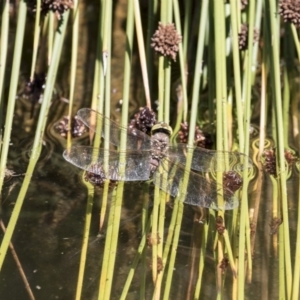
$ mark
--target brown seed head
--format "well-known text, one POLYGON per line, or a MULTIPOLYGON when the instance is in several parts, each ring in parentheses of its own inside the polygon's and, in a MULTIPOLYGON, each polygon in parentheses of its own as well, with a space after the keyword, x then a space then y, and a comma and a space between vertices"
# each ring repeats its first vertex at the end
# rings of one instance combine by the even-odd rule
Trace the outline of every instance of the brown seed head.
POLYGON ((164 25, 160 22, 159 21, 159 26, 158 28, 151 39, 152 40, 151 47, 158 53, 164 56, 168 56, 172 58, 175 62, 176 60, 176 56, 179 49, 178 45, 181 42, 182 38, 178 33, 175 28, 174 24, 170 24, 164 25))
POLYGON ((300 0, 280 0, 279 3, 279 13, 283 18, 284 22, 289 22, 293 24, 297 27, 300 27, 300 0))

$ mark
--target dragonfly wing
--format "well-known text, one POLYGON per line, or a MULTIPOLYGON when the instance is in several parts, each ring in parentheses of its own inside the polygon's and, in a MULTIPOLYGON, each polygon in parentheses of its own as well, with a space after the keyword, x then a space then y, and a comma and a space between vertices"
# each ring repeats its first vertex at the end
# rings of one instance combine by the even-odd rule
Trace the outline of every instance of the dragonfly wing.
POLYGON ((160 188, 174 197, 179 196, 181 200, 190 205, 210 208, 215 209, 223 209, 228 210, 236 208, 238 205, 238 199, 230 189, 219 184, 212 178, 207 178, 192 171, 187 171, 183 165, 179 163, 175 163, 168 160, 164 159, 159 170, 157 170, 153 176, 154 184, 160 187, 160 188), (221 199, 220 203, 217 202, 221 199))
POLYGON ((109 142, 116 146, 120 146, 121 134, 127 134, 127 140, 126 149, 135 150, 137 149, 142 150, 150 149, 151 145, 151 138, 147 135, 141 131, 135 128, 127 128, 119 126, 117 123, 104 116, 100 113, 94 110, 87 108, 81 108, 77 113, 78 116, 83 123, 93 131, 103 137, 108 136, 109 142), (106 133, 106 135, 103 134, 106 133))
POLYGON ((64 151, 63 156, 68 162, 88 172, 90 172, 103 177, 103 179, 108 179, 122 181, 139 181, 148 180, 150 175, 150 157, 148 151, 127 151, 123 153, 122 152, 102 149, 95 149, 89 146, 74 146, 64 151))
POLYGON ((190 147, 188 150, 186 144, 178 144, 169 148, 170 157, 174 157, 176 159, 180 161, 180 163, 185 164, 186 160, 186 154, 188 151, 192 151, 193 158, 192 159, 192 169, 197 171, 204 172, 225 172, 233 170, 239 172, 243 171, 243 170, 247 161, 247 168, 250 169, 253 167, 253 163, 251 159, 247 156, 243 154, 238 152, 234 152, 220 151, 210 150, 198 147, 190 147))

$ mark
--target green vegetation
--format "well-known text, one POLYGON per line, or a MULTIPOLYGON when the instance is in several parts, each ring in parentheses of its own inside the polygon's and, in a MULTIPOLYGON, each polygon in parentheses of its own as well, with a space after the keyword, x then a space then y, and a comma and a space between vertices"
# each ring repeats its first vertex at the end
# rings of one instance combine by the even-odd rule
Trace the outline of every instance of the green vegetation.
MULTIPOLYGON (((87 299, 89 270, 89 241, 93 218, 99 218, 99 234, 105 232, 105 246, 96 261, 100 261, 96 296, 92 299, 209 299, 248 299, 252 298, 273 299, 299 299, 300 249, 300 205, 299 162, 294 153, 300 150, 299 121, 299 61, 300 57, 298 1, 250 1, 217 0, 187 1, 170 0, 154 1, 123 0, 115 1, 19 1, 15 8, 16 17, 11 14, 9 1, 2 1, 0 53, 0 154, 0 190, 5 182, 16 103, 20 94, 20 70, 26 69, 32 83, 36 74, 43 70, 47 74, 43 98, 35 122, 31 156, 17 197, 7 224, 1 219, 3 234, 0 249, 0 275, 10 248, 15 254, 11 243, 33 175, 39 161, 52 107, 56 84, 62 79, 68 104, 64 106, 64 112, 71 121, 79 108, 88 106, 109 118, 114 118, 113 89, 122 90, 122 108, 120 125, 127 128, 132 112, 130 106, 134 100, 151 110, 156 110, 155 103, 157 98, 157 121, 170 124, 173 129, 171 141, 177 144, 184 135, 188 148, 185 169, 187 175, 192 163, 192 148, 198 141, 199 127, 210 134, 217 151, 238 151, 252 158, 253 168, 247 158, 240 173, 243 185, 236 193, 240 206, 230 211, 201 208, 190 210, 182 197, 188 187, 188 174, 180 183, 181 194, 173 202, 169 194, 155 186, 153 196, 149 181, 139 185, 143 200, 138 230, 139 244, 133 249, 125 267, 118 264, 118 255, 123 255, 119 243, 126 183, 121 181, 112 188, 109 180, 105 181, 100 195, 92 184, 84 180, 87 202, 80 254, 75 299, 87 299), (78 79, 78 69, 87 67, 78 65, 84 47, 86 58, 92 52, 87 73, 93 74, 93 82, 89 85, 82 78, 78 79), (186 213, 194 218, 189 234, 191 238, 186 246, 184 255, 179 254, 186 225, 184 220, 186 213), (122 67, 122 80, 117 83, 113 82, 116 64, 122 67), (114 36, 116 24, 125 20, 120 40, 114 36), (29 51, 31 57, 31 71, 21 60, 29 51), (143 83, 142 92, 133 98, 133 85, 143 83), (13 46, 9 37, 12 20, 16 23, 13 46), (92 215, 94 203, 101 203, 100 214, 92 215), (87 96, 78 99, 79 86, 80 81, 87 96), (24 44, 33 43, 30 52, 24 44), (116 50, 121 44, 122 49, 116 56, 116 50), (89 47, 83 44, 83 40, 89 42, 89 47), (187 255, 188 261, 179 261, 187 255), (117 14, 122 9, 124 16, 117 14)), ((100 137, 90 134, 88 142, 94 146, 96 155, 99 146, 109 149, 108 137, 102 145, 100 137)), ((209 180, 213 178, 222 186, 225 180, 223 172, 217 170, 214 174, 200 174, 209 180)), ((77 144, 71 130, 67 130, 64 148, 77 144)), ((35 299, 34 293, 23 275, 29 299, 35 299)), ((126 151, 126 133, 120 140, 120 150, 126 151)), ((222 191, 216 201, 220 207, 225 204, 222 191)), ((228 168, 235 163, 228 158, 223 163, 228 168)), ((168 178, 161 176, 162 186, 168 178)), ((127 158, 121 155, 120 162, 127 158)), ((22 271, 22 260, 18 268, 22 271)))

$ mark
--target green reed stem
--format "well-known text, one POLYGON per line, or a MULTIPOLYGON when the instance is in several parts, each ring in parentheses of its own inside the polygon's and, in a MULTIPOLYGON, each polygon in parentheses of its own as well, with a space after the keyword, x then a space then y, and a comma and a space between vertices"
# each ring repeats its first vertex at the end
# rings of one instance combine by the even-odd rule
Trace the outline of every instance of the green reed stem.
POLYGON ((148 19, 147 28, 146 47, 147 67, 149 78, 149 85, 150 97, 153 92, 153 86, 152 81, 153 83, 153 66, 154 68, 153 59, 153 50, 151 47, 151 39, 154 32, 154 22, 156 25, 156 20, 155 18, 157 14, 158 4, 158 0, 148 1, 148 19))
MULTIPOLYGON (((161 194, 158 186, 155 186, 154 195, 152 214, 151 219, 152 217, 152 230, 151 234, 152 246, 152 278, 154 283, 156 282, 157 278, 157 258, 158 254, 157 245, 158 239, 157 241, 158 227, 158 220, 159 208, 161 200, 161 194)), ((158 172, 161 172, 162 167, 160 165, 158 172)), ((159 290, 158 288, 159 292, 160 294, 160 288, 159 290)))
POLYGON ((92 212, 94 197, 94 187, 90 184, 82 180, 86 186, 88 190, 88 194, 86 210, 85 219, 85 223, 84 227, 82 244, 81 251, 80 262, 78 276, 76 290, 76 294, 75 299, 77 300, 81 299, 82 295, 83 282, 84 278, 85 265, 86 263, 88 246, 90 229, 92 216, 92 212))
MULTIPOLYGON (((254 28, 259 34, 261 31, 261 27, 263 8, 263 0, 256 0, 255 22, 253 30, 254 28)), ((257 60, 259 48, 259 40, 253 40, 252 62, 252 84, 254 84, 256 73, 257 75, 257 69, 258 65, 257 60)))
MULTIPOLYGON (((21 189, 17 199, 5 234, 0 249, 0 269, 2 268, 3 262, 17 221, 19 217, 22 206, 30 181, 32 175, 39 157, 42 145, 43 137, 46 125, 47 117, 51 101, 53 89, 58 67, 59 59, 61 56, 61 52, 69 15, 69 11, 63 14, 64 21, 61 27, 56 31, 53 52, 55 58, 52 62, 49 68, 45 90, 34 140, 32 153, 30 159, 25 178, 21 187, 21 189)), ((17 33, 16 38, 17 42, 15 47, 19 48, 22 44, 26 17, 26 6, 23 2, 20 2, 18 25, 17 33)), ((17 70, 13 70, 10 94, 15 99, 15 95, 17 84, 18 81, 13 77, 18 74, 20 59, 20 55, 21 49, 16 49, 15 54, 16 54, 13 65, 13 69, 17 66, 17 70)), ((12 119, 13 106, 10 105, 15 100, 10 100, 9 103, 10 109, 8 112, 7 122, 12 119)), ((7 124, 6 131, 11 128, 11 124, 7 124)))
MULTIPOLYGON (((183 54, 185 65, 187 62, 187 58, 188 49, 190 34, 190 30, 192 19, 191 21, 192 15, 192 2, 190 1, 186 1, 184 2, 185 8, 184 6, 185 13, 184 17, 183 36, 183 43, 182 41, 183 47, 182 45, 183 50, 183 54)), ((175 10, 175 3, 174 6, 174 14, 176 13, 175 10)), ((176 20, 176 15, 175 18, 176 20)))
POLYGON ((296 48, 298 59, 300 62, 300 44, 298 35, 297 30, 294 24, 291 24, 291 28, 294 40, 294 44, 296 48))
MULTIPOLYGON (((180 66, 181 82, 182 87, 183 107, 183 121, 187 121, 188 107, 187 86, 187 71, 185 67, 185 62, 186 58, 184 55, 183 46, 181 42, 179 45, 179 62, 180 66)), ((179 9, 178 0, 173 0, 174 13, 176 28, 177 32, 182 36, 181 28, 180 15, 179 9)))
POLYGON ((226 85, 225 52, 225 35, 224 31, 225 25, 224 17, 225 19, 224 10, 224 2, 220 0, 214 1, 214 11, 215 15, 214 18, 215 22, 214 26, 215 34, 215 56, 216 66, 215 64, 216 72, 216 110, 217 126, 216 130, 217 134, 217 150, 225 150, 224 147, 224 142, 223 138, 227 140, 227 131, 225 130, 227 127, 225 123, 224 113, 227 111, 227 96, 226 85))
POLYGON ((236 104, 237 114, 236 113, 239 135, 239 151, 242 152, 244 145, 244 138, 245 140, 244 133, 243 123, 244 119, 243 116, 244 114, 241 87, 240 56, 238 32, 239 34, 239 24, 237 16, 237 10, 236 1, 232 0, 230 2, 231 11, 230 15, 232 34, 233 61, 234 79, 234 88, 236 104))
MULTIPOLYGON (((292 295, 291 300, 295 300, 299 299, 300 281, 300 177, 298 177, 298 210, 297 214, 298 218, 297 223, 297 227, 296 248, 295 253, 294 272, 292 290, 292 295)), ((299 174, 300 170, 300 163, 298 162, 296 166, 299 174)), ((298 140, 300 141, 300 139, 298 136, 298 140)))
MULTIPOLYGON (((7 1, 2 1, 2 7, 1 12, 2 10, 1 21, 1 30, 0 51, 0 67, 1 65, 0 72, 0 109, 1 113, 0 118, 1 119, 0 126, 2 127, 3 118, 2 113, 3 115, 2 105, 3 107, 3 89, 5 80, 6 64, 7 54, 8 50, 8 46, 9 24, 9 7, 10 5, 9 0, 5 0, 7 1)), ((0 145, 0 154, 1 152, 1 146, 3 145, 0 145)))
POLYGON ((290 94, 291 87, 289 83, 288 72, 287 68, 285 67, 283 71, 283 79, 284 83, 283 92, 283 121, 284 141, 284 148, 288 149, 289 145, 288 140, 289 130, 290 110, 290 100, 291 92, 290 94))
POLYGON ((274 2, 270 0, 268 1, 269 7, 269 17, 271 34, 272 38, 271 57, 274 80, 273 79, 274 85, 273 89, 274 93, 274 101, 276 117, 276 135, 278 144, 277 145, 277 153, 279 160, 279 165, 278 174, 280 174, 280 178, 281 198, 283 222, 284 234, 285 256, 284 254, 285 261, 285 265, 287 288, 287 297, 289 300, 291 296, 292 282, 292 273, 291 262, 290 243, 289 226, 288 205, 286 181, 284 146, 283 118, 282 107, 281 102, 282 102, 280 78, 279 42, 278 19, 276 14, 277 10, 274 2))
POLYGON ((55 25, 55 16, 53 13, 49 13, 47 16, 48 26, 48 35, 47 33, 48 39, 48 65, 50 65, 53 57, 53 47, 54 33, 53 29, 55 25))
POLYGON ((40 21, 41 13, 41 0, 37 0, 36 9, 35 20, 34 39, 32 55, 32 60, 30 77, 30 81, 33 81, 34 77, 34 73, 36 68, 36 63, 39 46, 40 40, 41 25, 40 21))
MULTIPOLYGON (((149 190, 149 186, 150 182, 148 181, 143 184, 143 204, 141 220, 141 228, 142 236, 148 237, 151 225, 151 218, 149 218, 149 207, 150 203, 149 190), (149 222, 150 223, 150 227, 147 231, 147 226, 149 222)), ((141 266, 140 287, 140 299, 144 299, 146 291, 147 275, 148 264, 147 263, 147 249, 144 247, 142 254, 141 262, 141 266)))
POLYGON ((278 259, 279 262, 278 267, 278 276, 279 280, 278 289, 278 295, 279 295, 278 299, 287 299, 286 295, 287 289, 286 274, 286 270, 284 264, 285 264, 285 260, 284 256, 285 256, 284 236, 284 230, 283 226, 279 226, 279 230, 278 232, 279 236, 278 243, 278 250, 279 254, 278 259))
POLYGON ((208 228, 209 226, 206 222, 203 226, 202 240, 200 252, 199 257, 198 274, 197 281, 195 287, 194 300, 196 300, 200 299, 200 295, 202 284, 203 273, 205 264, 205 260, 207 243, 208 233, 208 228))
POLYGON ((202 2, 200 19, 199 20, 199 31, 197 47, 196 54, 196 67, 195 71, 192 91, 191 112, 189 126, 189 130, 188 145, 192 146, 194 143, 194 135, 196 126, 198 107, 200 99, 200 86, 201 80, 202 70, 200 69, 202 65, 204 48, 205 42, 206 26, 208 19, 209 12, 208 7, 209 0, 203 0, 202 2))
MULTIPOLYGON (((124 182, 120 181, 116 189, 116 196, 114 204, 112 204, 110 212, 110 218, 108 226, 103 259, 103 264, 101 273, 99 294, 98 295, 98 299, 110 299, 112 283, 113 278, 116 255, 120 221, 124 186, 124 182)), ((127 8, 126 41, 125 61, 124 68, 123 99, 122 116, 121 123, 122 127, 127 127, 128 121, 129 93, 132 57, 133 45, 134 17, 134 11, 133 0, 129 0, 127 8)), ((122 131, 120 145, 120 166, 125 166, 124 162, 125 158, 124 153, 126 149, 126 132, 122 131)), ((122 174, 125 170, 120 170, 118 171, 122 174)), ((108 43, 104 43, 104 45, 108 45, 108 43)))
POLYGON ((0 190, 1 192, 5 174, 6 162, 9 149, 13 118, 15 104, 18 84, 19 80, 19 75, 21 58, 23 45, 25 25, 26 23, 26 13, 27 9, 26 5, 24 1, 20 1, 18 18, 17 25, 15 43, 13 61, 8 99, 7 111, 6 115, 5 128, 3 139, 1 156, 0 167, 0 190))
POLYGON ((139 51, 139 56, 141 65, 143 81, 147 107, 151 108, 151 102, 149 85, 149 81, 147 69, 146 57, 144 41, 142 25, 140 11, 139 2, 138 0, 134 0, 134 4, 135 20, 137 36, 139 51))
POLYGON ((99 14, 100 15, 98 24, 97 37, 96 57, 95 61, 94 74, 93 87, 92 96, 91 107, 97 110, 98 112, 103 113, 104 107, 104 70, 103 53, 104 49, 102 47, 103 36, 104 34, 103 29, 103 25, 105 18, 106 13, 105 6, 106 1, 104 0, 101 3, 101 8, 99 14))
POLYGON ((136 254, 133 261, 125 283, 124 286, 122 293, 120 297, 120 300, 126 300, 128 296, 128 292, 134 275, 140 260, 143 252, 145 248, 146 243, 147 235, 150 229, 151 225, 151 218, 150 218, 145 228, 144 234, 143 234, 141 239, 140 244, 136 252, 136 254))
POLYGON ((179 199, 182 197, 176 197, 175 201, 178 201, 178 212, 175 225, 175 229, 174 233, 173 242, 171 249, 170 257, 169 262, 168 269, 165 286, 164 294, 162 299, 166 300, 170 299, 170 294, 173 275, 173 273, 177 251, 177 250, 179 239, 183 214, 184 205, 182 199, 179 199))
MULTIPOLYGON (((164 92, 163 96, 164 108, 164 117, 163 119, 168 125, 170 121, 170 102, 171 94, 170 96, 171 90, 171 59, 167 57, 164 57, 164 92)), ((167 10, 168 14, 167 15, 166 23, 171 23, 172 21, 172 0, 166 0, 168 1, 167 10)))
POLYGON ((106 233, 105 246, 104 252, 102 258, 102 267, 99 288, 98 299, 100 300, 109 299, 110 297, 111 296, 106 296, 110 294, 113 276, 112 272, 109 270, 114 268, 114 263, 112 266, 110 258, 111 254, 112 248, 111 242, 112 244, 112 239, 113 229, 115 217, 116 195, 116 189, 114 189, 112 196, 111 204, 111 208, 109 213, 106 233))
MULTIPOLYGON (((247 158, 244 163, 243 178, 242 198, 241 202, 240 221, 239 240, 238 263, 238 285, 237 290, 238 294, 238 298, 244 298, 245 276, 245 247, 246 249, 247 253, 251 254, 250 239, 249 235, 250 233, 249 217, 248 212, 248 187, 249 180, 248 178, 250 165, 249 167, 247 158)), ((245 56, 246 68, 244 78, 245 76, 245 89, 244 93, 245 97, 244 115, 244 138, 245 136, 243 154, 244 152, 247 156, 249 155, 250 139, 249 133, 250 125, 250 120, 251 112, 250 108, 251 102, 251 78, 252 62, 253 44, 254 32, 255 2, 251 2, 249 5, 249 20, 248 43, 248 50, 246 50, 245 56)), ((252 268, 252 261, 250 255, 248 255, 248 261, 247 261, 250 266, 250 271, 252 268)))
MULTIPOLYGON (((95 65, 93 90, 92 101, 92 107, 96 108, 98 112, 103 113, 105 109, 105 116, 109 118, 110 117, 111 77, 111 61, 112 51, 111 47, 112 29, 112 6, 110 1, 102 1, 100 10, 101 10, 98 26, 98 34, 95 65)), ((108 202, 109 194, 108 196, 110 182, 107 179, 104 184, 101 202, 101 207, 99 217, 99 232, 102 232, 102 230, 108 206, 108 202)), ((102 121, 102 124, 96 124, 103 128, 98 128, 99 133, 104 131, 104 143, 103 148, 108 150, 110 146, 109 143, 109 129, 106 123, 102 121)), ((95 135, 93 146, 96 156, 101 143, 101 139, 100 135, 95 135)), ((108 158, 106 154, 104 157, 104 170, 108 170, 108 158)))
MULTIPOLYGON (((167 200, 168 196, 165 191, 160 190, 160 200, 161 198, 159 209, 158 227, 157 236, 155 237, 157 241, 157 254, 158 258, 162 259, 163 255, 164 234, 165 226, 165 213, 167 200)), ((162 180, 166 180, 165 178, 162 180)))
MULTIPOLYGON (((76 76, 77 62, 78 52, 79 30, 79 9, 78 0, 76 0, 72 2, 74 2, 73 15, 72 22, 73 20, 72 33, 72 45, 71 50, 72 48, 71 59, 70 81, 69 103, 68 118, 69 116, 70 123, 71 125, 74 96, 75 90, 76 84, 75 86, 76 76)), ((67 137, 67 141, 68 149, 71 145, 71 130, 69 130, 68 133, 67 137)))
MULTIPOLYGON (((155 285, 153 296, 152 300, 159 299, 161 294, 161 289, 163 277, 166 270, 166 267, 169 254, 171 248, 171 244, 174 236, 174 231, 178 214, 179 205, 179 201, 175 200, 170 223, 168 227, 168 234, 165 242, 163 254, 162 259, 163 269, 158 273, 155 285)), ((168 270, 168 272, 173 272, 173 270, 168 270)))
MULTIPOLYGON (((215 67, 216 89, 216 131, 217 137, 216 146, 217 150, 227 150, 228 138, 227 118, 227 88, 226 71, 225 34, 225 20, 224 1, 219 0, 214 2, 213 6, 214 16, 214 24, 215 58, 215 67)), ((216 299, 221 299, 222 295, 222 277, 221 270, 218 266, 222 260, 224 256, 223 250, 224 244, 223 240, 218 239, 217 248, 216 273, 217 291, 216 299)), ((222 179, 223 175, 222 172, 216 172, 216 182, 222 187, 222 179)), ((218 194, 217 201, 220 206, 223 206, 224 202, 222 194, 218 194)), ((219 210, 218 214, 224 219, 224 212, 219 210)))

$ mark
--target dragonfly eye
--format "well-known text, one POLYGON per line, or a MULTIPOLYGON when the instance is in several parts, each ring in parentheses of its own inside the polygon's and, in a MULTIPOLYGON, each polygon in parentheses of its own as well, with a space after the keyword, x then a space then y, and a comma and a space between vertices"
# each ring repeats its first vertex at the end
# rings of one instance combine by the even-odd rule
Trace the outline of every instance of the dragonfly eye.
POLYGON ((151 132, 152 136, 153 135, 157 133, 158 132, 162 132, 168 135, 169 136, 173 135, 172 134, 172 129, 167 123, 161 122, 156 124, 152 127, 151 132))

